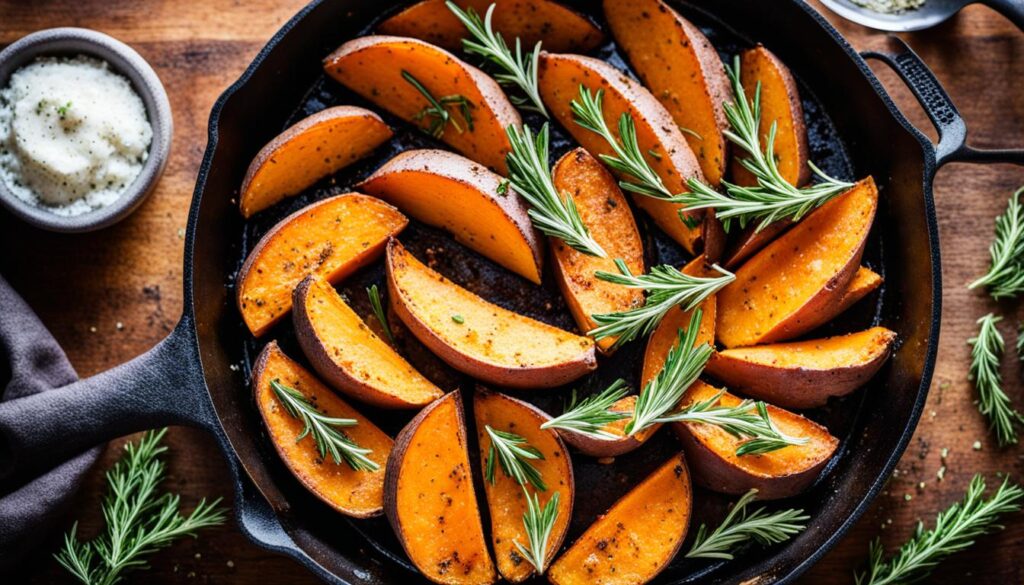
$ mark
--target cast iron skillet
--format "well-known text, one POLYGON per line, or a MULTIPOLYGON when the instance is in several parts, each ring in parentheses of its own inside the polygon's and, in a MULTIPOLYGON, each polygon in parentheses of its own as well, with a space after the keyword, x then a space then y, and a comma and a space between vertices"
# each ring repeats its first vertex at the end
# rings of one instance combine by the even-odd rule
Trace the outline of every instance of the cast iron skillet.
MULTIPOLYGON (((235 310, 233 280, 244 253, 269 226, 289 212, 329 193, 342 192, 399 148, 430 144, 427 138, 390 119, 399 137, 375 157, 244 224, 233 199, 253 153, 293 120, 338 102, 363 103, 321 75, 320 60, 345 40, 363 32, 382 13, 380 1, 318 0, 307 6, 276 34, 240 79, 219 98, 211 114, 208 145, 199 174, 187 230, 184 272, 185 314, 170 336, 145 354, 117 368, 59 390, 24 398, 29 414, 16 420, 0 417, 0 479, 5 487, 95 444, 136 431, 175 423, 208 429, 221 445, 234 479, 236 514, 243 531, 257 544, 291 556, 325 580, 337 583, 390 583, 416 580, 393 535, 382 519, 354 522, 332 512, 298 485, 273 452, 253 403, 247 379, 252 357, 262 343, 252 341, 235 310), (49 412, 75 413, 54 419, 49 412)), ((837 455, 813 489, 783 504, 803 507, 812 517, 808 530, 782 546, 745 552, 736 562, 711 564, 677 559, 659 578, 660 582, 736 583, 759 577, 758 582, 789 582, 829 550, 868 506, 893 469, 913 433, 928 390, 938 340, 941 278, 931 183, 939 166, 954 161, 1024 163, 1022 151, 978 151, 967 146, 964 122, 930 71, 905 44, 894 54, 864 54, 891 66, 913 90, 939 131, 940 141, 934 145, 897 110, 863 59, 813 8, 799 1, 700 0, 672 3, 704 29, 719 49, 730 54, 758 40, 780 56, 798 76, 809 119, 812 157, 832 173, 851 178, 872 174, 882 189, 881 206, 864 261, 887 276, 884 289, 833 327, 841 331, 880 322, 897 331, 901 342, 891 360, 868 388, 810 414, 843 440, 837 455)), ((530 287, 432 230, 414 224, 401 238, 417 255, 442 246, 440 271, 495 301, 553 323, 571 328, 555 289, 530 287)), ((677 447, 667 432, 608 467, 579 456, 575 462, 580 497, 568 542, 633 483, 677 447)), ((581 386, 595 389, 612 377, 636 378, 638 348, 626 348, 581 386)), ((727 499, 699 490, 694 522, 717 521, 727 499)), ((646 230, 652 262, 679 262, 678 252, 655 230, 646 230)), ((351 298, 359 298, 364 283, 380 280, 379 265, 345 283, 351 298)), ((287 321, 266 337, 279 337, 288 353, 299 358, 287 321)), ((409 416, 366 411, 394 432, 409 416)), ((551 410, 558 406, 549 392, 525 396, 551 410)), ((598 54, 623 66, 609 45, 598 54)))

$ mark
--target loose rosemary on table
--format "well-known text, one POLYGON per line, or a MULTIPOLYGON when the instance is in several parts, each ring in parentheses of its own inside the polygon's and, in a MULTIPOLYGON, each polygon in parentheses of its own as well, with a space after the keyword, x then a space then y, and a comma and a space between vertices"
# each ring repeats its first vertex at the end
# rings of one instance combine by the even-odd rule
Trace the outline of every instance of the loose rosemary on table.
POLYGON ((522 109, 534 111, 548 117, 548 113, 540 97, 537 73, 541 42, 537 43, 533 50, 524 54, 518 36, 515 40, 515 53, 511 51, 501 34, 493 29, 492 19, 496 4, 492 3, 488 8, 483 20, 472 7, 464 11, 451 0, 446 0, 446 6, 463 24, 472 37, 462 39, 463 47, 466 53, 478 55, 499 68, 503 72, 494 74, 494 78, 501 86, 518 88, 524 96, 511 95, 509 100, 522 109))
POLYGON ((521 545, 517 540, 513 542, 521 554, 535 569, 537 574, 541 575, 545 572, 547 555, 551 532, 559 514, 560 492, 554 492, 544 507, 540 507, 539 496, 535 493, 531 494, 523 485, 523 490, 527 503, 527 509, 523 516, 523 522, 528 542, 528 548, 521 545))
POLYGON ((972 289, 981 286, 988 289, 990 295, 997 300, 1016 297, 1024 291, 1024 210, 1020 203, 1020 196, 1024 191, 1024 187, 1020 187, 1009 199, 1006 211, 995 219, 995 238, 989 249, 991 260, 990 268, 986 274, 967 286, 972 289))
POLYGON ((448 106, 457 106, 467 126, 469 131, 473 131, 473 120, 471 111, 474 106, 470 100, 464 96, 458 94, 435 98, 425 86, 407 71, 403 70, 400 75, 421 94, 429 103, 421 111, 414 116, 414 120, 419 121, 426 119, 429 124, 425 131, 435 138, 440 139, 444 134, 446 127, 449 123, 461 134, 464 130, 448 109, 448 106))
POLYGON ((381 326, 384 333, 391 344, 394 345, 395 341, 381 298, 377 285, 375 284, 367 288, 366 291, 375 317, 381 326))
POLYGON ((784 542, 805 529, 805 521, 810 519, 802 509, 788 509, 769 513, 763 506, 748 513, 746 507, 756 498, 757 490, 751 489, 737 501, 719 526, 710 532, 705 524, 700 525, 694 543, 684 557, 691 558, 710 558, 728 560, 733 560, 733 551, 740 545, 752 540, 763 546, 784 542))
POLYGON ((999 370, 1000 358, 1004 350, 1004 341, 996 326, 1002 318, 989 313, 977 321, 980 326, 978 335, 968 340, 968 344, 972 346, 972 359, 968 378, 973 381, 979 395, 978 407, 980 412, 989 419, 991 428, 995 433, 1000 446, 1017 443, 1017 425, 1024 424, 1024 417, 1014 409, 1010 400, 1002 388, 1002 378, 999 370))
POLYGON ((373 450, 360 447, 350 438, 338 429, 358 425, 357 421, 353 419, 330 417, 322 413, 297 390, 282 384, 276 379, 270 382, 271 389, 289 415, 302 421, 305 425, 303 430, 296 439, 296 443, 311 434, 321 459, 326 460, 328 452, 336 464, 345 463, 355 471, 377 471, 380 465, 367 457, 373 450))
POLYGON ((587 397, 582 400, 578 400, 576 390, 572 390, 570 402, 562 414, 543 423, 540 428, 545 429, 553 428, 573 431, 600 439, 618 439, 618 436, 603 430, 606 425, 630 417, 632 413, 611 411, 610 407, 628 394, 628 386, 624 380, 618 379, 601 392, 587 397))
POLYGON ((505 475, 512 478, 523 486, 529 484, 541 491, 546 491, 547 487, 544 482, 539 471, 530 461, 543 460, 544 456, 539 450, 530 445, 524 437, 513 433, 493 429, 490 425, 486 425, 485 430, 491 440, 485 465, 484 474, 485 479, 493 485, 496 480, 496 466, 500 466, 505 475))

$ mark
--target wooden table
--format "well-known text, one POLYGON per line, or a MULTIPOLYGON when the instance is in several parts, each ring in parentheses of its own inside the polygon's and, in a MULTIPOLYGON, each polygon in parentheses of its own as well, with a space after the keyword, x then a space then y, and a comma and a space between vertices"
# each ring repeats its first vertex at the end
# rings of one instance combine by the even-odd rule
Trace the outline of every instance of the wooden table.
MULTIPOLYGON (((176 129, 170 162, 157 192, 128 220, 95 234, 68 236, 40 232, 0 212, 0 272, 27 298, 63 346, 81 376, 87 376, 115 366, 147 350, 169 332, 181 312, 183 233, 195 178, 205 145, 207 116, 215 99, 239 74, 274 31, 304 4, 304 0, 206 0, 197 3, 166 0, 51 0, 46 3, 0 0, 0 46, 40 28, 74 25, 98 29, 131 44, 155 67, 171 97, 176 129)), ((996 472, 1007 472, 1020 479, 1021 449, 998 450, 974 404, 975 394, 966 377, 970 353, 964 341, 975 332, 975 319, 992 310, 1007 316, 1001 328, 1010 345, 1015 341, 1016 305, 999 305, 963 286, 985 268, 994 215, 1001 212, 1011 191, 1024 183, 1024 169, 1005 165, 986 167, 953 164, 939 174, 935 189, 943 248, 944 302, 943 332, 931 395, 918 431, 890 484, 844 541, 803 579, 804 583, 852 583, 851 573, 864 561, 869 540, 879 534, 890 548, 909 536, 918 518, 930 523, 936 512, 958 498, 974 472, 983 472, 994 481, 996 472), (944 481, 936 481, 942 449, 949 448, 944 481)), ((1023 146, 1024 102, 1019 90, 1024 74, 1024 36, 1008 22, 986 8, 974 6, 936 30, 905 36, 946 86, 972 129, 971 139, 978 146, 1023 146)), ((291 561, 254 547, 231 524, 203 532, 198 542, 189 538, 152 557, 153 570, 128 582, 165 583, 313 583, 317 581, 291 561)), ((976 547, 945 562, 932 583, 1024 583, 1024 569, 1016 556, 1024 549, 1024 517, 1009 518, 1007 531, 981 539, 976 547)), ((187 506, 203 496, 231 497, 230 483, 213 441, 199 432, 177 428, 170 430, 167 488, 181 493, 187 506)), ((121 440, 110 444, 79 495, 76 514, 86 535, 93 533, 101 523, 98 507, 104 485, 103 473, 120 454, 121 440)), ((887 72, 880 73, 896 100, 917 126, 935 136, 909 92, 887 72)), ((28 574, 30 583, 68 583, 72 582, 44 550, 28 574)), ((858 49, 884 48, 885 37, 829 16, 858 49)), ((1004 369, 1009 396, 1024 410, 1024 387, 1019 364, 1008 354, 1004 369)), ((57 548, 59 535, 54 535, 50 551, 57 548)))

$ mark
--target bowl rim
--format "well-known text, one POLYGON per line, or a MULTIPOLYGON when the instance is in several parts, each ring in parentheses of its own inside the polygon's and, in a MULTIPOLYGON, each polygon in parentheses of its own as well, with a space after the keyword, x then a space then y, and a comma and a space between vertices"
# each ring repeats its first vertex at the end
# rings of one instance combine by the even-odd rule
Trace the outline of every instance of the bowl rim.
POLYGON ((62 216, 22 200, 10 190, 4 181, 0 178, 0 203, 14 215, 36 227, 54 232, 75 233, 94 231, 111 225, 130 215, 155 189, 168 161, 173 132, 173 122, 170 104, 164 85, 148 62, 130 46, 106 34, 91 29, 72 27, 59 27, 36 31, 21 38, 0 51, 0 88, 6 87, 10 77, 14 72, 40 57, 82 55, 105 61, 112 71, 126 78, 142 100, 153 132, 147 160, 138 175, 117 200, 110 204, 75 216, 62 216))

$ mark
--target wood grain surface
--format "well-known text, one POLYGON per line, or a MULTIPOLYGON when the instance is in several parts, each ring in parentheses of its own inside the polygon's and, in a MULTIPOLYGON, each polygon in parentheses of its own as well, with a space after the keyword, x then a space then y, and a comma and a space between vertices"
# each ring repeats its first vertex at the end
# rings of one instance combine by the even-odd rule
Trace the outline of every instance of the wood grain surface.
MULTIPOLYGON (((133 216, 112 228, 88 235, 59 235, 38 231, 0 211, 0 272, 24 295, 63 346, 82 377, 108 369, 146 351, 168 333, 180 315, 184 226, 193 185, 206 141, 206 122, 214 100, 240 73, 273 32, 304 4, 303 0, 211 0, 183 2, 168 0, 0 0, 0 46, 33 31, 56 26, 84 26, 104 31, 134 46, 155 68, 171 96, 176 131, 169 166, 157 191, 133 216)), ((994 216, 1001 212, 1011 191, 1024 183, 1024 169, 1006 165, 987 166, 951 165, 940 172, 935 187, 943 253, 944 311, 939 356, 930 397, 917 433, 889 486, 849 534, 801 583, 852 584, 852 573, 864 561, 869 540, 879 534, 890 549, 909 535, 918 519, 930 523, 936 512, 958 499, 973 473, 984 472, 994 483, 998 472, 1021 478, 1022 448, 998 450, 974 404, 975 394, 966 377, 970 352, 964 341, 975 332, 975 319, 992 310, 1007 316, 1000 328, 1010 345, 1016 338, 1017 304, 998 304, 963 286, 985 269, 994 216), (948 449, 944 482, 937 479, 942 449, 948 449)), ((981 6, 969 7, 953 20, 933 30, 904 36, 938 75, 966 118, 973 143, 979 146, 1024 146, 1024 104, 1019 85, 1024 76, 1024 35, 999 15, 981 6)), ((199 540, 186 539, 152 557, 152 570, 130 576, 127 583, 315 583, 296 563, 254 547, 231 524, 203 532, 199 540)), ((1009 517, 1005 532, 982 538, 975 547, 944 562, 929 583, 1024 583, 1024 567, 1016 555, 1024 551, 1024 516, 1009 517)), ((200 432, 176 428, 169 431, 168 488, 182 494, 186 507, 204 496, 231 497, 230 481, 213 442, 200 432)), ((98 507, 104 485, 103 473, 120 454, 121 440, 110 444, 77 498, 75 514, 86 536, 102 525, 98 507)), ((25 563, 25 576, 13 582, 72 583, 48 554, 59 544, 55 534, 50 547, 25 563)), ((935 136, 907 90, 886 71, 878 71, 895 99, 916 125, 935 136)), ((886 37, 827 15, 858 49, 885 49, 886 37)), ((1024 373, 1009 351, 1003 364, 1007 390, 1019 408, 1024 408, 1024 373)))

